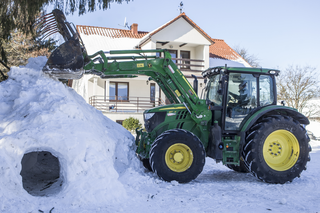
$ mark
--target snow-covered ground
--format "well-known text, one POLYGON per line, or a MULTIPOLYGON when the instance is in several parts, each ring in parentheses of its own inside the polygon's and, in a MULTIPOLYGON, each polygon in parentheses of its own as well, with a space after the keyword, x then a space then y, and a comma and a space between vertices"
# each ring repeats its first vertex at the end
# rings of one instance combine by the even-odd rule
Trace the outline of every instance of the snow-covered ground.
MULTIPOLYGON (((312 147, 311 160, 308 164, 308 169, 302 173, 300 178, 295 179, 292 183, 281 184, 266 184, 249 174, 238 173, 230 170, 221 164, 216 164, 213 159, 207 158, 204 170, 195 181, 185 184, 162 181, 154 174, 145 170, 135 155, 134 139, 129 132, 103 115, 84 101, 76 92, 57 81, 42 75, 40 71, 47 58, 30 59, 26 67, 12 68, 9 74, 10 78, 6 81, 0 83, 0 212, 165 212, 302 212, 320 212, 320 141, 310 141, 312 147), (51 187, 41 190, 46 196, 32 196, 23 188, 23 180, 20 174, 22 167, 22 159, 25 153, 46 151, 51 153, 60 160, 60 178, 58 182, 50 183, 51 187)), ((307 128, 314 133, 316 137, 320 136, 320 123, 312 122, 307 128)), ((31 157, 23 167, 32 166, 31 157)))

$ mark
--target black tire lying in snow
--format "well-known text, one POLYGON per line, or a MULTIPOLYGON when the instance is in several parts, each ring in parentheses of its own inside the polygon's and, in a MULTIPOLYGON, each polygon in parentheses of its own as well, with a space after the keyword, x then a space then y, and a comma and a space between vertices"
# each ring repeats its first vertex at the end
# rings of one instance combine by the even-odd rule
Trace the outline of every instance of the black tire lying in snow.
POLYGON ((290 117, 276 115, 274 116, 266 117, 262 119, 248 131, 246 139, 246 144, 243 149, 243 154, 246 167, 252 174, 261 180, 270 183, 280 183, 282 184, 289 181, 291 182, 294 178, 299 177, 302 171, 307 169, 306 168, 307 161, 310 161, 309 153, 311 150, 309 143, 309 139, 304 128, 299 123, 290 117))
POLYGON ((149 162, 149 159, 145 158, 140 160, 142 161, 144 167, 149 171, 152 171, 152 169, 149 162))
POLYGON ((246 166, 245 165, 244 161, 242 160, 240 160, 240 164, 239 166, 230 164, 225 165, 228 167, 228 168, 237 172, 243 173, 247 173, 249 172, 246 166))
POLYGON ((175 180, 181 183, 185 183, 189 182, 193 180, 202 172, 205 161, 205 151, 203 145, 197 136, 190 132, 182 129, 175 129, 166 131, 157 137, 150 150, 150 164, 153 171, 161 178, 166 181, 171 181, 175 180))

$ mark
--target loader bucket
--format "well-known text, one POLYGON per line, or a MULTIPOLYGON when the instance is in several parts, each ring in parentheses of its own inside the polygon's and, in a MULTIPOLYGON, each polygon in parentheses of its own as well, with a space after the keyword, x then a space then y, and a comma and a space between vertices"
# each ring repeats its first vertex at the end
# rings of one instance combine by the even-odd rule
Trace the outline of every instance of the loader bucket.
POLYGON ((46 64, 43 68, 43 72, 59 79, 77 79, 81 78, 84 73, 83 69, 84 63, 84 55, 86 51, 81 41, 78 33, 72 23, 67 22, 65 17, 62 11, 55 9, 49 14, 47 14, 39 18, 36 24, 37 33, 40 39, 44 39, 56 33, 60 33, 64 37, 65 42, 53 51, 48 60, 46 64))
POLYGON ((72 39, 67 41, 54 50, 48 59, 46 64, 43 69, 43 72, 56 77, 60 79, 77 79, 81 78, 84 72, 83 70, 84 62, 83 54, 80 45, 79 40, 74 40, 72 39))

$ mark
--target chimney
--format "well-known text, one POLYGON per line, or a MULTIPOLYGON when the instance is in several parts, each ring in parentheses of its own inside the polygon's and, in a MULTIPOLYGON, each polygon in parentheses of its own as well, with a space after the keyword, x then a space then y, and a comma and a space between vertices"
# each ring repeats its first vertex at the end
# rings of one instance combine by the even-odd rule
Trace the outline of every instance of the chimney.
POLYGON ((139 34, 138 33, 138 24, 137 23, 133 23, 130 28, 132 33, 135 35, 139 34))

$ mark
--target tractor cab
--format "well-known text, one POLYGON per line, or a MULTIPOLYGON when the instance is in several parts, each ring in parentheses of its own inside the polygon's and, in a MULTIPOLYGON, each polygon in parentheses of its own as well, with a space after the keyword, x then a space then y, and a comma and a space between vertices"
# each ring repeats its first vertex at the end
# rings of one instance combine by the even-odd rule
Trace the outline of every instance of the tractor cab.
POLYGON ((234 67, 230 68, 224 67, 214 67, 203 72, 203 76, 207 79, 207 85, 206 85, 203 99, 206 99, 206 101, 212 111, 213 117, 212 121, 218 121, 219 125, 222 129, 222 132, 235 133, 239 131, 243 122, 247 120, 249 114, 251 114, 263 106, 272 105, 276 105, 276 91, 275 76, 280 71, 276 70, 254 68, 238 68, 234 67))

